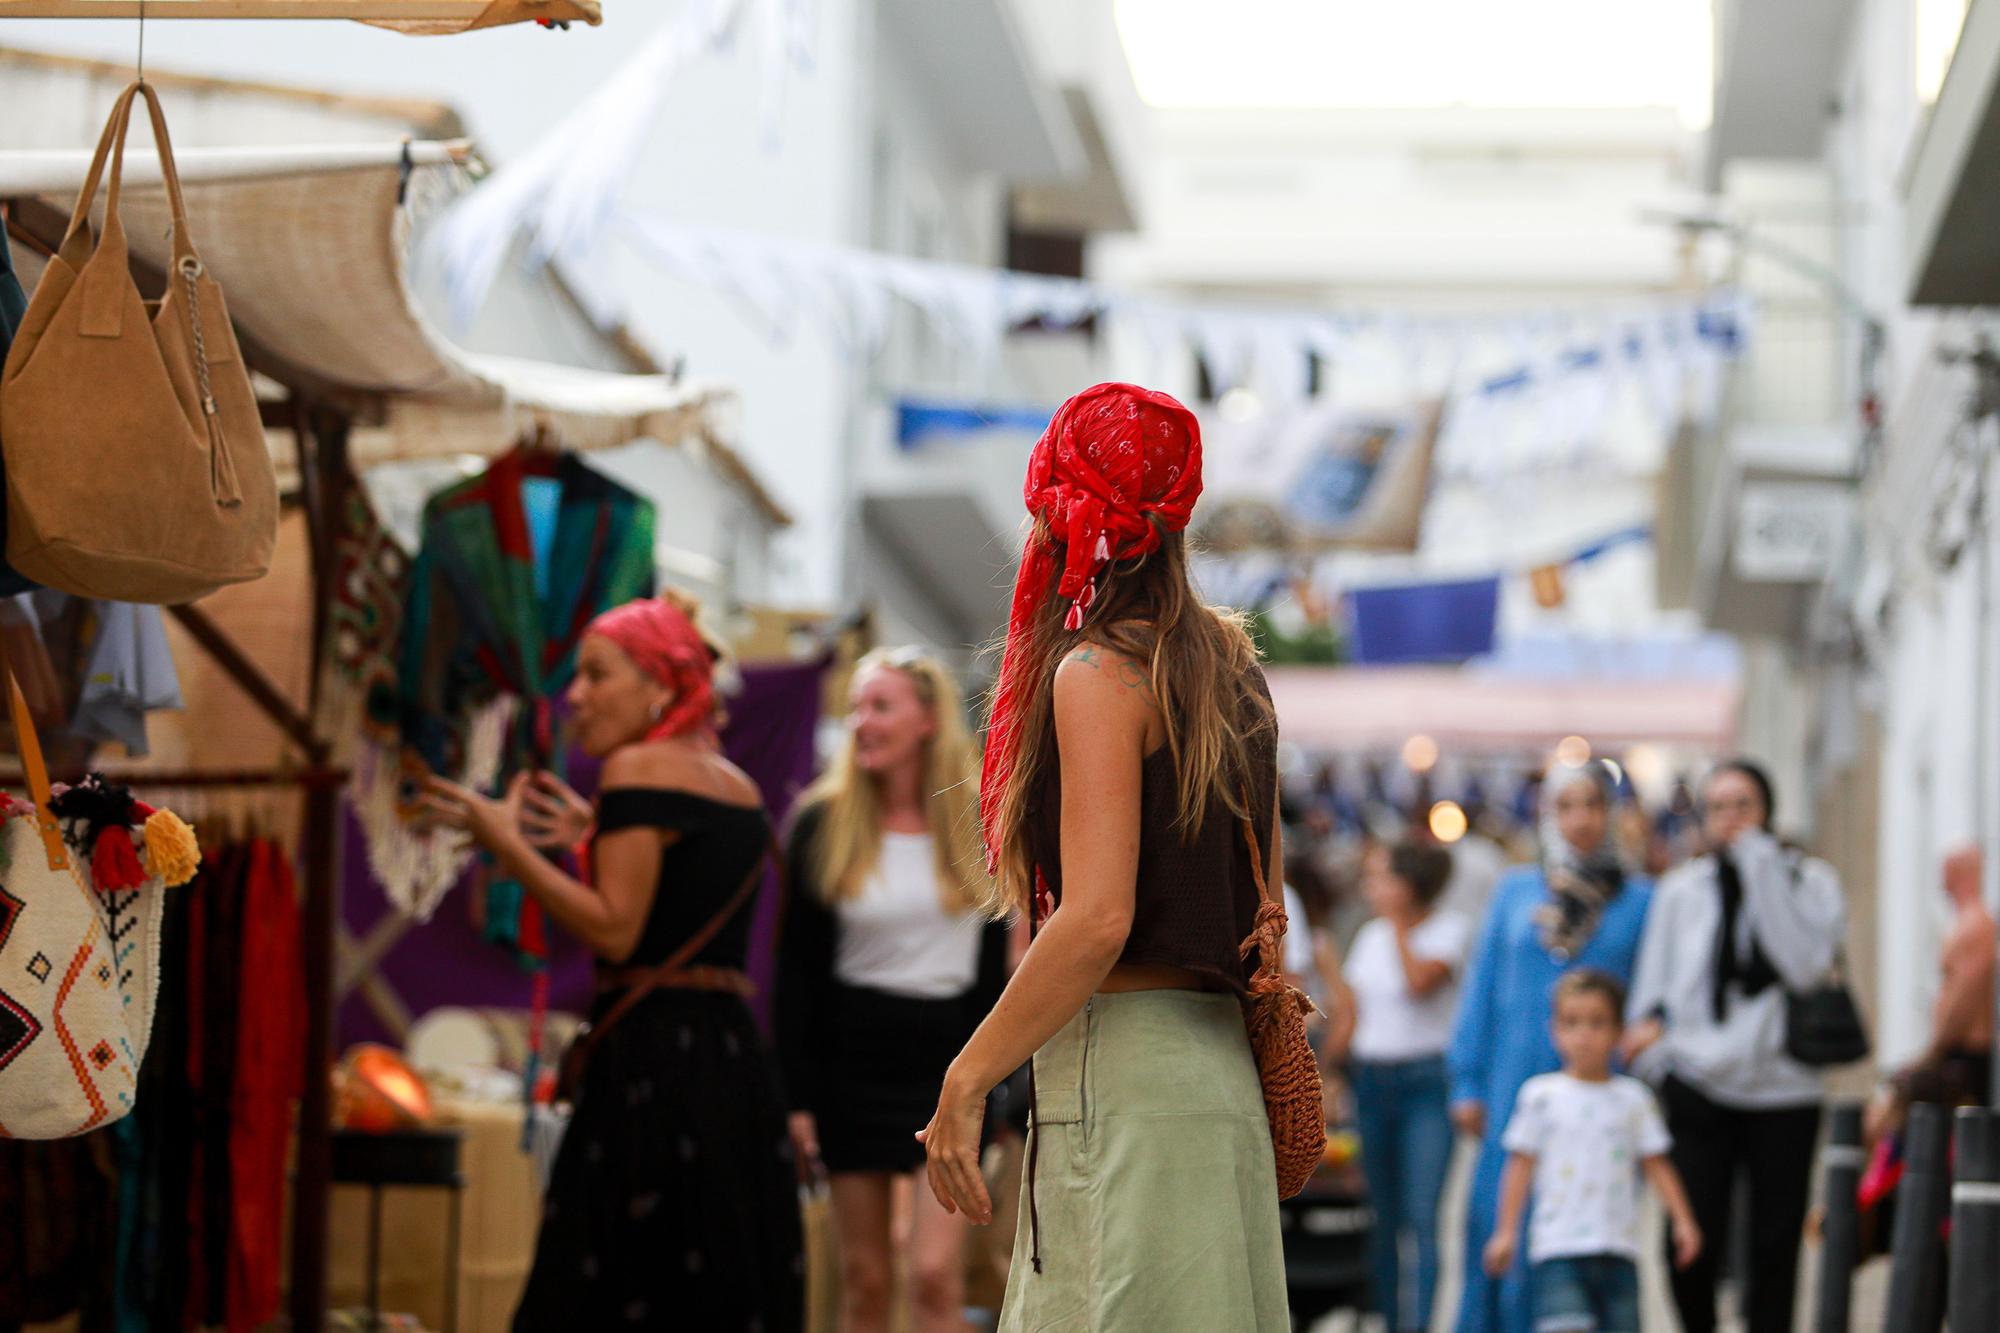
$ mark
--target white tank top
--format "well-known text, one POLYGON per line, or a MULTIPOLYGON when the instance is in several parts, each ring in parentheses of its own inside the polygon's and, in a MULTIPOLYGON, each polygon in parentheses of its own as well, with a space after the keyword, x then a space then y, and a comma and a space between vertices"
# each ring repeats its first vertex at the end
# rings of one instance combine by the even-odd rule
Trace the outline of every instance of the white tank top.
POLYGON ((842 983, 920 999, 946 999, 969 991, 975 982, 983 918, 974 911, 947 913, 940 894, 932 840, 929 835, 885 832, 879 861, 857 897, 839 904, 835 975, 842 983))

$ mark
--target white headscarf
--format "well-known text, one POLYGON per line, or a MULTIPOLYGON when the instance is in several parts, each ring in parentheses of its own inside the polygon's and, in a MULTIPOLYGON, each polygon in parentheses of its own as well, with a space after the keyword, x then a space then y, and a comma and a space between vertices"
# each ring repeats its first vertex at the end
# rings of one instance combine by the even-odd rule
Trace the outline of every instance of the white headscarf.
POLYGON ((1550 897, 1535 913, 1544 944, 1551 954, 1565 961, 1575 956, 1594 934, 1605 907, 1623 890, 1624 876, 1609 817, 1615 791, 1605 766, 1594 761, 1581 765, 1556 765, 1545 777, 1540 796, 1539 828, 1543 869, 1550 897), (1597 846, 1577 849, 1561 834, 1556 809, 1559 795, 1580 783, 1594 787, 1607 812, 1604 835, 1597 846))

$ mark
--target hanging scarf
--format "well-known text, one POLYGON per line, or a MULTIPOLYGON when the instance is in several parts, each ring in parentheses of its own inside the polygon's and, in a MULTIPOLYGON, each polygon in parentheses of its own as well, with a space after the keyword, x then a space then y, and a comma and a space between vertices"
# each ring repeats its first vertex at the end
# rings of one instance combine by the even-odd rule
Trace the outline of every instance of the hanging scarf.
POLYGON ((1594 935, 1605 907, 1623 890, 1624 878, 1607 817, 1605 835, 1596 847, 1578 850, 1561 833, 1556 814, 1557 798, 1570 787, 1586 782, 1596 789, 1609 814, 1612 792, 1602 767, 1594 763, 1579 766, 1561 765, 1550 771, 1541 791, 1540 837, 1544 875, 1550 895, 1534 914, 1545 949, 1564 962, 1576 956, 1594 935))
POLYGON ((1145 557, 1159 549, 1162 529, 1177 532, 1186 527, 1201 489, 1200 426, 1191 412, 1171 396, 1123 383, 1104 383, 1077 394, 1059 408, 1030 456, 1023 497, 1029 515, 1046 521, 1047 540, 1031 538, 1020 563, 987 740, 981 783, 981 817, 990 874, 998 864, 997 810, 1019 745, 1016 729, 1021 666, 1019 647, 1040 612, 1052 575, 1061 567, 1057 596, 1071 603, 1064 628, 1078 632, 1096 598, 1097 579, 1108 564, 1145 557))
POLYGON ((1731 848, 1724 847, 1715 853, 1716 880, 1720 906, 1714 965, 1712 969, 1710 1002, 1713 1021, 1719 1025, 1728 1018, 1730 986, 1735 985, 1748 997, 1754 997, 1778 980, 1777 973, 1752 932, 1748 951, 1739 951, 1737 936, 1745 889, 1731 848))
POLYGON ((604 613, 591 622, 585 634, 605 637, 626 653, 646 676, 671 689, 675 695, 646 737, 651 742, 713 727, 715 700, 713 677, 714 657, 690 618, 666 598, 641 598, 604 613))

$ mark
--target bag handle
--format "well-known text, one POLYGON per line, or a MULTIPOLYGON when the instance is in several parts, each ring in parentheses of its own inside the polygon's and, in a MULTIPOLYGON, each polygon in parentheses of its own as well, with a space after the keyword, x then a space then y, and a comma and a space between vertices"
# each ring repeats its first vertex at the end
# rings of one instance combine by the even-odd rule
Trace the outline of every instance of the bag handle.
POLYGON ((125 238, 118 211, 122 190, 122 169, 134 98, 143 94, 146 101, 173 221, 171 237, 176 270, 184 258, 197 258, 187 224, 183 195, 162 106, 152 85, 138 80, 123 90, 106 124, 59 251, 64 261, 77 268, 88 255, 80 249, 72 254, 72 240, 82 235, 108 159, 111 167, 105 229, 107 239, 115 235, 118 246, 124 248, 125 238))
POLYGON ((60 824, 52 810, 52 791, 38 735, 26 700, 5 650, 4 643, 0 643, 0 675, 5 675, 12 721, 24 773, 34 807, 38 829, 45 847, 48 868, 53 871, 68 869, 69 855, 63 839, 60 824))
MULTIPOLYGON (((1283 980, 1281 938, 1288 928, 1287 914, 1282 897, 1272 895, 1260 842, 1251 815, 1247 813, 1239 820, 1249 849, 1253 878, 1260 900, 1251 933, 1242 941, 1239 952, 1244 959, 1254 947, 1260 953, 1258 966, 1249 984, 1252 994, 1288 989, 1283 980)), ((1246 812, 1251 809, 1246 792, 1244 799, 1246 812)))

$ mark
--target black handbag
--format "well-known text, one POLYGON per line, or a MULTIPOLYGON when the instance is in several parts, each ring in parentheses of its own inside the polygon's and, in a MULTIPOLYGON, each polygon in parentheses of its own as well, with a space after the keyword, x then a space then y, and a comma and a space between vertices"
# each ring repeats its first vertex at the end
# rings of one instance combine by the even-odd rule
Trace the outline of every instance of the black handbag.
POLYGON ((1851 1064, 1866 1058, 1872 1048, 1857 1003, 1845 979, 1845 951, 1837 954, 1834 966, 1826 978, 1810 988, 1786 993, 1786 1053, 1798 1063, 1817 1068, 1851 1064))

